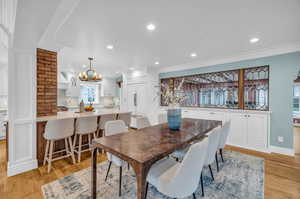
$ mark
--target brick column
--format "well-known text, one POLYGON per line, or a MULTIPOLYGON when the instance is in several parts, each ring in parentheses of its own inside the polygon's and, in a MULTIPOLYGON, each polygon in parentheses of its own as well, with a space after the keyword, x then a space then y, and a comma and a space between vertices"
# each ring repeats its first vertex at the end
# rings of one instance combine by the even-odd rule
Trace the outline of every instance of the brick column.
POLYGON ((42 49, 37 49, 37 56, 36 54, 37 60, 37 116, 40 116, 53 115, 57 114, 57 53, 55 52, 50 51, 42 49))

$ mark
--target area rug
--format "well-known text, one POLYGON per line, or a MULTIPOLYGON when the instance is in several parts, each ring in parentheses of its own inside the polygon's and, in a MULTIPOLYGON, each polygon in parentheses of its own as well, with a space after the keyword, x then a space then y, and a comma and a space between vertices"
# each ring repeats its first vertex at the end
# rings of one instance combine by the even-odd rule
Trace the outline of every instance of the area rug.
MULTIPOLYGON (((263 159, 235 152, 224 150, 224 157, 225 161, 223 164, 220 160, 220 171, 216 172, 216 164, 212 165, 215 180, 213 182, 210 175, 209 169, 205 167, 203 173, 205 196, 204 198, 241 199, 260 199, 264 197, 264 161, 263 159)), ((68 176, 62 178, 42 186, 43 195, 45 199, 87 199, 91 198, 90 194, 91 174, 90 168, 88 168, 68 176)), ((104 181, 105 176, 108 166, 108 162, 99 163, 97 168, 98 174, 98 188, 97 199, 113 199, 117 198, 128 199, 136 199, 136 182, 135 175, 132 169, 128 170, 127 167, 123 169, 122 186, 122 197, 118 197, 118 189, 119 171, 118 167, 112 165, 110 173, 107 182, 104 181)), ((149 187, 147 199, 166 199, 168 198, 157 191, 155 187, 149 185, 149 187)), ((203 198, 201 195, 201 187, 199 183, 196 193, 196 198, 203 198)), ((188 183, 188 178, 186 181, 181 183, 188 183)), ((192 197, 188 197, 185 199, 192 199, 192 197)))

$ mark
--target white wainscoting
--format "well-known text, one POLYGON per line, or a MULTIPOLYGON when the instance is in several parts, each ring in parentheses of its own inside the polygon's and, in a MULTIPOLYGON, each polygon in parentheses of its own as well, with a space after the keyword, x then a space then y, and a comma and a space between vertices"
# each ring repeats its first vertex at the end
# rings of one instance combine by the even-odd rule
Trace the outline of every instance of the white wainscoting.
POLYGON ((27 50, 9 49, 9 65, 8 69, 9 79, 8 102, 9 118, 9 149, 7 174, 10 176, 36 168, 37 168, 36 151, 36 124, 35 120, 36 116, 36 49, 27 50))

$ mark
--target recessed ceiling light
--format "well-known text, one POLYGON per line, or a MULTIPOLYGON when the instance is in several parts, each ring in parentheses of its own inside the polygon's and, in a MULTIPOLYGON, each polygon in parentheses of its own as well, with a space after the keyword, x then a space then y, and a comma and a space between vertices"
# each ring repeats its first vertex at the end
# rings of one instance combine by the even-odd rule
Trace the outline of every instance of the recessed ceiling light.
POLYGON ((82 65, 82 68, 86 68, 87 66, 86 65, 82 65))
POLYGON ((130 67, 129 70, 134 70, 134 67, 130 67))
POLYGON ((259 38, 251 38, 250 41, 250 43, 255 43, 259 41, 259 38))
POLYGON ((157 61, 156 60, 155 65, 159 65, 159 62, 157 61))
POLYGON ((191 53, 190 56, 192 57, 196 57, 198 55, 195 53, 191 53))
POLYGON ((155 30, 155 28, 156 28, 154 24, 148 24, 147 27, 148 30, 151 31, 155 30))
POLYGON ((106 49, 107 47, 107 49, 112 50, 114 48, 113 45, 107 45, 106 49))

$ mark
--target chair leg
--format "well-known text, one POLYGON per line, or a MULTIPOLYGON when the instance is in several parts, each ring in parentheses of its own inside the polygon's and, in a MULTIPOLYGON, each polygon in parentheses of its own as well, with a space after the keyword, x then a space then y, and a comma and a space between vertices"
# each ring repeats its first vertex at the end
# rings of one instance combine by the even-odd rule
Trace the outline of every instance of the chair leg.
POLYGON ((48 163, 48 173, 49 173, 51 169, 52 158, 53 152, 53 148, 54 142, 52 139, 50 142, 50 149, 48 163))
POLYGON ((217 168, 217 172, 219 172, 219 164, 217 154, 216 152, 215 156, 217 168))
POLYGON ((204 197, 204 191, 203 180, 203 176, 201 171, 201 185, 202 193, 202 197, 204 197))
POLYGON ((80 164, 81 159, 81 155, 82 143, 82 135, 79 135, 79 140, 78 153, 78 161, 80 164))
POLYGON ((121 197, 121 193, 122 179, 122 166, 120 166, 119 179, 119 197, 121 197))
POLYGON ((106 174, 105 181, 107 181, 107 179, 111 166, 112 162, 110 160, 109 164, 108 169, 106 174))
POLYGON ((212 179, 214 182, 214 178, 212 170, 211 165, 209 165, 209 169, 211 174, 212 179))
POLYGON ((76 163, 74 154, 74 150, 71 138, 70 136, 68 139, 69 140, 70 150, 72 161, 74 165, 76 163))
POLYGON ((224 162, 223 155, 223 151, 224 150, 220 149, 220 153, 222 161, 223 162, 224 162))
POLYGON ((147 181, 146 186, 145 195, 145 199, 147 198, 148 189, 149 183, 147 181))
POLYGON ((195 193, 193 193, 193 199, 196 199, 195 193))
POLYGON ((48 157, 48 154, 50 142, 48 139, 46 143, 46 148, 44 158, 43 165, 45 165, 48 157))

